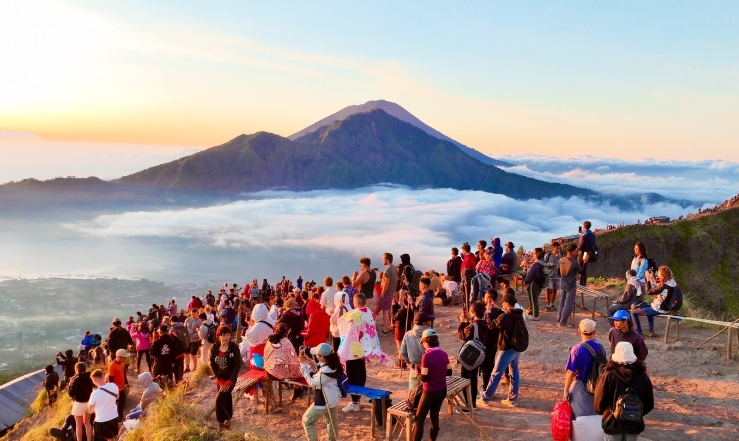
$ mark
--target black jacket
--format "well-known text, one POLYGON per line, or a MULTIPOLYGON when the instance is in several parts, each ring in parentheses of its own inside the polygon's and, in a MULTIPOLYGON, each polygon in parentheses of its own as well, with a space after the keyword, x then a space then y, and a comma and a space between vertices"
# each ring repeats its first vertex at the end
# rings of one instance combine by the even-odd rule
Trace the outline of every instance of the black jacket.
POLYGON ((474 324, 477 324, 477 329, 478 339, 483 345, 487 344, 489 336, 489 330, 486 322, 483 318, 472 322, 461 322, 458 327, 457 333, 461 341, 471 341, 474 337, 474 324))
POLYGON ((90 376, 90 372, 83 372, 78 374, 71 379, 68 391, 70 397, 76 402, 85 403, 89 401, 92 391, 95 388, 90 376))
POLYGON ((652 384, 645 370, 645 365, 638 361, 630 365, 616 365, 610 362, 598 381, 594 396, 595 411, 602 415, 602 428, 606 434, 639 434, 644 431, 645 426, 643 420, 638 422, 617 421, 613 414, 619 397, 624 394, 627 387, 631 387, 633 393, 641 400, 643 408, 643 415, 648 414, 654 407, 654 400, 652 384))
POLYGON ((220 343, 217 343, 212 346, 209 359, 212 371, 217 378, 223 380, 230 380, 234 385, 237 380, 242 361, 239 348, 235 342, 229 342, 228 350, 221 360, 218 356, 220 348, 220 343))
POLYGON ((511 342, 515 322, 520 320, 525 327, 522 309, 512 309, 497 317, 494 322, 494 328, 498 330, 499 334, 498 343, 498 350, 503 350, 513 349, 513 346, 511 342))
POLYGON ((110 331, 107 340, 110 352, 114 357, 117 349, 127 349, 128 345, 133 344, 133 340, 127 330, 121 327, 117 326, 110 331))

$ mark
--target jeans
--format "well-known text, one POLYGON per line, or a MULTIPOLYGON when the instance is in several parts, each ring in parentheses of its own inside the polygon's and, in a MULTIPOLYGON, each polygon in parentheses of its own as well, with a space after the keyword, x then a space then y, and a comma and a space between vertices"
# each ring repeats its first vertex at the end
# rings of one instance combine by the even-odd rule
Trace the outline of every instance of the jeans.
POLYGON ((338 420, 337 407, 326 409, 328 408, 317 409, 313 403, 305 412, 302 418, 302 423, 306 436, 309 441, 317 441, 318 437, 315 425, 319 418, 323 418, 327 425, 328 437, 328 441, 336 441, 339 429, 338 424, 338 420))
POLYGON ((641 324, 638 316, 641 315, 647 316, 649 327, 649 331, 653 332, 654 328, 654 316, 661 314, 650 306, 645 307, 631 310, 631 314, 636 325, 637 333, 642 334, 641 324))
MULTIPOLYGON (((439 416, 440 410, 446 398, 446 389, 443 390, 430 392, 426 391, 423 392, 415 415, 415 420, 413 430, 413 437, 414 441, 421 441, 423 436, 425 419, 429 413, 431 422, 430 435, 430 440, 436 441, 439 431, 439 416)), ((387 424, 391 424, 390 420, 387 424)))
POLYGON ((512 348, 504 351, 497 350, 495 364, 493 371, 491 382, 488 386, 483 397, 483 401, 487 402, 492 398, 496 391, 502 377, 507 367, 511 365, 512 373, 512 380, 509 387, 508 400, 513 403, 517 402, 519 391, 519 386, 520 380, 518 364, 521 353, 512 348))
POLYGON ((562 326, 566 326, 569 320, 570 316, 574 311, 576 296, 576 289, 574 286, 573 288, 561 291, 560 302, 558 313, 557 322, 562 326))

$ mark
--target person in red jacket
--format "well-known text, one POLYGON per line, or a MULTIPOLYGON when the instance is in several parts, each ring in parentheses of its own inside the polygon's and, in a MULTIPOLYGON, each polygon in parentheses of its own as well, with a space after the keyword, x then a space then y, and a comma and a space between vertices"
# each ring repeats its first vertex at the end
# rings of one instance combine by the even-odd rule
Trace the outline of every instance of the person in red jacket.
POLYGON ((301 334, 304 338, 304 345, 310 348, 315 347, 322 343, 326 343, 330 330, 330 317, 324 310, 319 308, 310 314, 307 327, 301 334))

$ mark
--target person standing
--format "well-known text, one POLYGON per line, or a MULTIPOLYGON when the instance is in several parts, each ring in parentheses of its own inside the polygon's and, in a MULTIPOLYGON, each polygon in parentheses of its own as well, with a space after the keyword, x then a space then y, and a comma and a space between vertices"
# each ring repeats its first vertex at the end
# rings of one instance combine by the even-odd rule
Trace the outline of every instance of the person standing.
POLYGON ((505 244, 505 251, 501 257, 500 266, 500 274, 514 274, 518 267, 518 257, 514 249, 514 244, 510 241, 505 244))
POLYGON ((51 406, 57 401, 59 388, 59 375, 55 371, 53 365, 47 365, 45 368, 45 379, 42 383, 47 393, 47 395, 49 406, 51 406))
POLYGON ((237 344, 231 341, 231 329, 224 325, 220 325, 216 332, 218 343, 213 345, 210 352, 210 366, 216 378, 216 398, 215 402, 216 412, 216 418, 220 425, 226 428, 230 428, 230 421, 233 415, 233 407, 232 392, 235 386, 241 365, 241 357, 237 344))
POLYGON ((635 271, 635 276, 641 281, 642 285, 646 283, 646 273, 649 268, 649 262, 647 254, 646 247, 643 242, 636 242, 634 246, 634 252, 635 256, 632 261, 630 269, 635 271))
POLYGON ((140 366, 142 360, 145 356, 148 369, 151 373, 152 368, 152 364, 150 356, 151 341, 151 337, 148 326, 146 322, 136 324, 136 330, 130 335, 136 342, 136 350, 137 354, 136 361, 136 373, 140 372, 140 366))
POLYGON ((597 252, 596 238, 594 233, 591 230, 591 222, 587 220, 583 222, 583 230, 578 245, 579 252, 578 257, 578 263, 580 263, 582 270, 580 273, 580 285, 584 287, 587 283, 587 270, 588 264, 592 259, 593 253, 597 252))
POLYGON ((433 301, 434 297, 434 293, 430 289, 430 279, 426 277, 421 277, 419 284, 419 289, 421 293, 416 301, 415 307, 416 311, 427 313, 431 318, 431 325, 433 328, 433 323, 435 319, 434 310, 434 305, 433 301))
POLYGON ((374 290, 376 278, 376 273, 371 268, 371 259, 367 257, 361 257, 360 262, 361 274, 355 271, 352 282, 352 286, 360 290, 358 291, 363 294, 367 300, 367 306, 375 315, 377 311, 377 300, 374 294, 374 290))
POLYGON ((315 387, 314 401, 304 414, 302 418, 302 424, 308 441, 317 441, 318 437, 315 428, 316 421, 322 417, 326 423, 329 441, 336 441, 339 433, 337 408, 340 400, 341 394, 338 383, 343 373, 342 366, 339 357, 328 344, 323 343, 310 350, 311 355, 315 356, 318 361, 318 371, 312 373, 309 365, 310 359, 304 354, 300 354, 300 369, 303 376, 310 386, 315 387))
POLYGON ((522 310, 515 307, 517 301, 514 296, 508 294, 503 296, 502 307, 504 313, 495 319, 494 326, 498 330, 499 334, 497 353, 491 381, 482 398, 483 401, 487 406, 495 393, 502 377, 508 366, 511 367, 512 380, 509 387, 508 398, 500 401, 505 407, 516 407, 518 398, 520 377, 518 364, 521 352, 516 349, 513 340, 515 329, 521 327, 525 330, 525 324, 522 310))
POLYGON ((203 323, 198 316, 198 309, 191 309, 191 315, 185 321, 184 326, 186 327, 189 337, 189 343, 188 350, 185 356, 185 363, 186 367, 184 372, 190 372, 190 364, 192 361, 192 372, 197 371, 197 362, 198 352, 201 346, 201 339, 198 331, 203 323))
POLYGON ((504 312, 496 304, 498 297, 498 292, 492 288, 484 295, 485 315, 485 319, 488 329, 488 337, 485 346, 485 358, 479 369, 482 377, 482 387, 480 395, 481 397, 489 384, 493 369, 494 369, 499 333, 498 329, 494 325, 495 319, 504 312))
POLYGON ((546 266, 546 270, 549 274, 549 280, 546 293, 546 311, 557 311, 555 303, 560 286, 559 261, 563 256, 560 253, 560 243, 555 240, 552 244, 552 250, 544 256, 544 261, 546 266))
POLYGON ((126 349, 118 349, 115 354, 115 359, 107 366, 108 382, 115 384, 118 390, 118 398, 117 402, 118 416, 121 421, 123 421, 123 411, 126 404, 126 400, 128 393, 129 386, 125 371, 125 358, 131 355, 124 350, 126 349))
POLYGON ((325 309, 327 314, 331 315, 335 307, 334 298, 338 290, 333 286, 334 282, 332 277, 326 276, 324 279, 324 290, 321 296, 320 301, 320 305, 325 309))
POLYGON ((593 395, 587 391, 586 386, 596 359, 595 354, 601 353, 605 356, 605 350, 602 345, 595 341, 596 329, 596 323, 589 319, 582 319, 579 324, 578 332, 581 338, 581 343, 572 347, 565 370, 563 401, 569 401, 575 418, 582 416, 595 415, 593 395))
POLYGON ((89 406, 89 400, 95 386, 87 369, 86 363, 78 362, 75 366, 75 375, 70 382, 68 393, 73 402, 71 414, 74 416, 76 425, 75 430, 75 435, 77 440, 82 440, 83 436, 88 440, 92 440, 93 430, 91 423, 91 415, 93 411, 89 406))
POLYGON ((594 396, 595 411, 602 416, 602 427, 604 431, 606 441, 636 441, 645 428, 643 416, 648 414, 654 407, 653 387, 651 381, 646 372, 646 366, 643 362, 638 360, 630 343, 625 341, 617 344, 609 362, 598 380, 594 396), (627 389, 640 400, 642 408, 642 417, 636 421, 630 421, 618 418, 615 414, 619 398, 626 393, 627 389))
POLYGON ((383 253, 383 263, 386 267, 382 276, 381 289, 382 294, 379 301, 379 308, 382 315, 383 327, 382 333, 387 334, 392 332, 391 325, 391 311, 393 299, 395 298, 398 279, 397 269, 393 264, 393 255, 390 253, 383 253))
POLYGON ((493 248, 493 252, 492 259, 497 270, 501 265, 501 261, 504 251, 499 237, 494 237, 491 241, 491 247, 493 248))
POLYGON ((303 287, 303 280, 302 275, 299 275, 296 281, 296 288, 301 291, 302 291, 303 287))
MULTIPOLYGON (((457 332, 459 339, 465 342, 475 339, 479 341, 483 346, 487 345, 489 332, 485 317, 486 310, 483 302, 475 302, 469 306, 469 312, 465 311, 461 313, 459 319, 460 321, 457 332)), ((469 370, 462 366, 460 376, 470 380, 472 403, 466 403, 476 409, 476 403, 478 392, 477 382, 479 371, 479 367, 469 370)))
POLYGON ((462 260, 459 256, 459 252, 458 248, 454 247, 451 250, 451 257, 447 263, 447 277, 451 280, 458 284, 462 283, 461 282, 461 272, 462 260))
POLYGON ((211 317, 210 319, 204 311, 198 316, 202 323, 198 331, 202 343, 201 360, 203 364, 209 364, 209 356, 212 345, 216 342, 215 335, 218 326, 211 317))
POLYGON ((574 243, 569 245, 566 257, 559 260, 560 283, 561 287, 560 307, 557 318, 557 327, 566 327, 570 316, 574 310, 577 282, 577 274, 583 269, 575 258, 577 254, 578 247, 574 243))
POLYGON ((447 388, 446 381, 447 372, 451 370, 447 353, 440 348, 437 333, 432 329, 425 329, 422 335, 421 343, 425 351, 421 358, 420 379, 423 383, 423 391, 415 415, 415 420, 413 428, 413 441, 419 441, 423 438, 424 426, 427 414, 431 419, 430 441, 436 441, 440 429, 439 422, 439 413, 446 397, 447 388))
POLYGON ((126 350, 129 345, 133 345, 133 341, 128 331, 121 326, 122 322, 118 317, 114 317, 112 321, 112 327, 107 338, 108 348, 111 354, 115 354, 120 349, 126 350))
POLYGON ((541 292, 544 287, 544 281, 546 280, 545 269, 545 262, 543 261, 544 253, 542 248, 535 248, 533 253, 536 260, 527 271, 524 280, 526 286, 529 299, 529 308, 530 312, 527 317, 529 319, 535 321, 540 320, 539 313, 539 297, 541 292))
POLYGON ((179 351, 180 345, 176 337, 171 336, 166 325, 161 325, 159 329, 159 336, 150 348, 151 355, 154 359, 153 372, 154 377, 164 376, 171 380, 174 373, 175 356, 179 355, 179 351))
POLYGON ((400 347, 400 353, 403 360, 410 366, 409 375, 409 382, 408 389, 411 390, 415 389, 418 383, 421 370, 421 360, 425 350, 421 343, 424 331, 430 329, 431 321, 430 317, 425 312, 418 312, 414 318, 414 327, 404 334, 400 347))
POLYGON ((102 370, 96 369, 91 374, 91 378, 97 389, 91 394, 89 402, 90 408, 94 410, 95 415, 94 432, 95 440, 104 440, 113 441, 118 434, 119 428, 119 419, 116 401, 118 399, 119 391, 115 383, 105 382, 105 376, 102 370))

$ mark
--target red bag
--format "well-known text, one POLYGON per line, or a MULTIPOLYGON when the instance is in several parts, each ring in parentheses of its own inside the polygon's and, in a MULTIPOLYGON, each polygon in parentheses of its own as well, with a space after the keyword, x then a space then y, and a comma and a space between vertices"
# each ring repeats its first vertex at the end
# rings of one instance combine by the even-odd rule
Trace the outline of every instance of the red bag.
POLYGON ((570 437, 572 414, 572 409, 570 405, 567 401, 562 401, 555 405, 552 413, 551 426, 552 439, 555 441, 568 441, 570 437))

